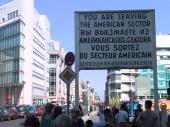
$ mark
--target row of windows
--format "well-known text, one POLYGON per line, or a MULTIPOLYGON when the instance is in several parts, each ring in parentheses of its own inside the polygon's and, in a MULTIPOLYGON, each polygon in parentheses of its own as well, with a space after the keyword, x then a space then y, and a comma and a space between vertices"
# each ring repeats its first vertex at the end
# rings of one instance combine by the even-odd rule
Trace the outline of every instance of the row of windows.
POLYGON ((57 59, 57 55, 50 55, 50 63, 56 63, 57 59))
POLYGON ((24 40, 23 41, 24 37, 23 35, 19 35, 18 33, 18 35, 10 37, 11 38, 5 38, 7 39, 0 40, 0 50, 2 50, 14 47, 19 45, 21 41, 23 44, 24 40))
POLYGON ((12 19, 16 17, 18 17, 18 10, 14 11, 8 14, 8 20, 12 19))
POLYGON ((33 41, 43 50, 45 50, 45 46, 34 36, 33 37, 33 41))
POLYGON ((117 80, 121 80, 121 76, 119 75, 113 75, 109 76, 109 80, 108 78, 109 82, 117 80))
MULTIPOLYGON (((50 82, 49 85, 50 83, 49 96, 56 96, 56 68, 50 68, 49 73, 50 71, 50 77, 49 75, 50 82)), ((55 54, 54 57, 56 56, 55 54)))
POLYGON ((110 85, 110 88, 111 90, 116 89, 121 89, 121 84, 114 84, 114 83, 110 85))
POLYGON ((0 64, 0 73, 8 72, 12 72, 10 71, 14 72, 19 71, 19 61, 17 60, 13 61, 8 61, 2 64, 0 64))
POLYGON ((170 48, 166 47, 162 48, 157 48, 157 51, 170 51, 170 48))
POLYGON ((13 83, 19 83, 19 73, 17 72, 15 73, 9 73, 1 75, 0 76, 0 84, 4 84, 13 83))
POLYGON ((50 86, 49 93, 50 96, 56 96, 56 86, 50 86))
POLYGON ((168 57, 160 57, 160 60, 170 60, 170 56, 166 56, 168 57))
POLYGON ((52 82, 50 82, 50 86, 56 86, 56 82, 54 81, 52 82))
POLYGON ((4 61, 9 60, 18 59, 19 57, 19 48, 17 47, 18 48, 14 48, 6 50, 0 52, 0 61, 4 61))
POLYGON ((56 72, 50 72, 50 78, 52 76, 56 76, 56 72))
MULTIPOLYGON (((18 33, 24 33, 22 32, 24 31, 20 31, 20 23, 22 27, 23 25, 24 24, 19 22, 21 21, 17 21, 13 23, 12 23, 0 28, 0 39, 2 39, 6 38, 10 36, 16 35, 18 33)), ((21 29, 23 30, 23 28, 21 29)))
MULTIPOLYGON (((158 79, 160 79, 169 80, 170 78, 170 74, 168 73, 158 72, 158 79)), ((147 73, 143 74, 139 74, 144 77, 153 78, 153 74, 151 73, 147 73)))

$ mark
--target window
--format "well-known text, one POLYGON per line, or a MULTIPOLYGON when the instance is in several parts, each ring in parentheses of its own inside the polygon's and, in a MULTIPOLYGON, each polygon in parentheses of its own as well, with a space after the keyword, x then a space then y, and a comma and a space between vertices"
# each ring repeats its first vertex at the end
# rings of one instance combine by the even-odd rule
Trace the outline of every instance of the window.
POLYGON ((50 62, 52 63, 56 63, 57 55, 50 55, 50 62))
POLYGON ((14 11, 8 14, 8 20, 12 19, 16 17, 18 17, 18 10, 14 11))

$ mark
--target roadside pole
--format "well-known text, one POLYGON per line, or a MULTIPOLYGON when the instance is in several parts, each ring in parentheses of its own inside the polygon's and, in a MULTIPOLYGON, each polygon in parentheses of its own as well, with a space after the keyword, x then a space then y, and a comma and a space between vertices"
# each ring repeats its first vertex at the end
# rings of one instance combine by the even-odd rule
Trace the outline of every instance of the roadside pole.
POLYGON ((79 31, 77 31, 79 28, 79 24, 78 20, 79 18, 79 14, 75 13, 75 18, 74 16, 75 20, 75 55, 76 53, 75 62, 75 75, 76 73, 75 82, 75 108, 78 109, 79 109, 79 40, 80 34, 79 36, 79 31))
MULTIPOLYGON (((75 70, 75 73, 76 73, 76 78, 75 78, 75 107, 76 109, 79 109, 79 71, 77 69, 75 70)), ((75 67, 76 68, 76 67, 75 67)))
POLYGON ((70 111, 68 110, 70 110, 69 106, 70 108, 70 86, 71 82, 75 79, 75 75, 76 76, 74 71, 72 71, 71 66, 73 65, 75 58, 74 54, 72 52, 68 52, 65 57, 65 65, 67 65, 67 67, 61 72, 63 73, 60 73, 59 77, 66 83, 67 87, 67 112, 69 116, 70 111))
POLYGON ((67 111, 69 117, 70 111, 70 84, 67 84, 67 111))
MULTIPOLYGON (((157 58, 156 45, 155 46, 154 48, 156 49, 154 49, 155 53, 154 58, 155 56, 154 61, 155 59, 153 72, 154 80, 154 111, 156 112, 158 119, 158 127, 159 127, 159 112, 158 97, 158 88, 157 73, 157 58)), ((156 44, 156 33, 155 27, 154 26, 153 33, 153 42, 156 44)), ((153 24, 155 25, 155 18, 151 19, 153 20, 153 24)))

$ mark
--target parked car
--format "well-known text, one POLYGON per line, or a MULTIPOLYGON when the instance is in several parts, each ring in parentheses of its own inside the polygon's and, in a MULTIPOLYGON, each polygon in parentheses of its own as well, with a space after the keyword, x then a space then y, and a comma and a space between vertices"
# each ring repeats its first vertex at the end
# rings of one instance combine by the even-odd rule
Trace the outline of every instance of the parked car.
POLYGON ((41 116, 43 114, 43 110, 41 108, 37 108, 35 111, 35 115, 37 116, 41 116))
POLYGON ((18 115, 20 117, 24 117, 25 118, 29 116, 35 116, 35 106, 29 105, 21 105, 17 107, 18 115))
POLYGON ((0 119, 1 121, 6 120, 10 120, 10 118, 11 120, 10 115, 7 109, 5 108, 0 108, 0 119))
POLYGON ((35 113, 35 106, 31 105, 29 105, 26 109, 26 117, 33 116, 37 115, 35 113))
POLYGON ((11 119, 18 119, 18 113, 16 109, 9 108, 8 110, 10 118, 11 119))
POLYGON ((26 118, 27 110, 26 108, 28 107, 25 105, 21 105, 17 107, 16 108, 18 112, 18 117, 22 117, 26 118))

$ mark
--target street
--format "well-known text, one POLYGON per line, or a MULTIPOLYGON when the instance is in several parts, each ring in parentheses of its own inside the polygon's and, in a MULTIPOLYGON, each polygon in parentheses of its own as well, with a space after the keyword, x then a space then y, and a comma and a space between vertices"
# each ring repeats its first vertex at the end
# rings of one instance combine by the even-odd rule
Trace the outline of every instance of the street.
POLYGON ((104 114, 102 114, 99 116, 97 116, 98 111, 96 111, 92 112, 89 116, 87 115, 83 116, 82 118, 84 121, 85 122, 90 119, 91 120, 93 121, 94 125, 94 127, 104 127, 105 122, 104 119, 104 114))
POLYGON ((17 120, 3 121, 0 122, 0 127, 24 127, 24 123, 25 119, 17 119, 17 120))

